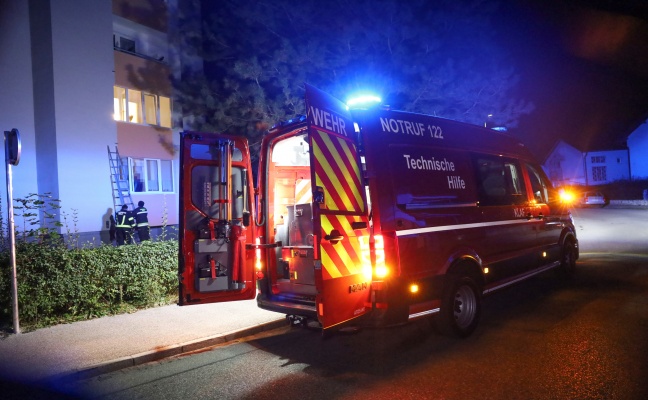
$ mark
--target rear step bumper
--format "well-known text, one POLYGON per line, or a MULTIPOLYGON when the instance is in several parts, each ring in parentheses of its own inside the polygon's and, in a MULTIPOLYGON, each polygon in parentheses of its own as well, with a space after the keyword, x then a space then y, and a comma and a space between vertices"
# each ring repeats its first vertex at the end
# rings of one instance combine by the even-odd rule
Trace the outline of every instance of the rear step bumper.
MULTIPOLYGON (((286 314, 302 316, 317 320, 317 315, 315 303, 309 304, 297 303, 284 298, 284 299, 279 298, 271 300, 266 297, 262 294, 257 295, 257 307, 270 311, 286 314)), ((280 297, 279 295, 274 297, 280 297)))

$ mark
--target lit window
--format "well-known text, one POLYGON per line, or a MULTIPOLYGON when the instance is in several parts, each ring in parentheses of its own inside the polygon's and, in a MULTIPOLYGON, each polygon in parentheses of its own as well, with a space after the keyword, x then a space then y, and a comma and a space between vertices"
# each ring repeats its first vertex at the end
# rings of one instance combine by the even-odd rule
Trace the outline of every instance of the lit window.
POLYGON ((157 120, 157 107, 156 96, 149 94, 144 94, 145 118, 146 123, 153 125, 158 125, 157 120))
POLYGON ((114 119, 120 121, 126 121, 126 112, 125 108, 126 102, 126 89, 120 87, 114 86, 114 119))
POLYGON ((141 92, 136 90, 128 90, 128 121, 135 123, 142 123, 141 112, 141 108, 142 99, 141 92))
POLYGON ((141 159, 129 158, 129 168, 131 187, 131 191, 137 193, 148 192, 157 193, 164 192, 169 193, 174 191, 173 176, 173 168, 171 160, 148 159, 141 159))
POLYGON ((114 86, 114 120, 119 121, 128 122, 140 124, 144 123, 168 128, 172 127, 171 99, 168 97, 156 95, 122 87, 114 86))
POLYGON ((159 105, 160 113, 160 126, 171 128, 171 101, 169 97, 159 96, 159 100, 160 106, 159 105))

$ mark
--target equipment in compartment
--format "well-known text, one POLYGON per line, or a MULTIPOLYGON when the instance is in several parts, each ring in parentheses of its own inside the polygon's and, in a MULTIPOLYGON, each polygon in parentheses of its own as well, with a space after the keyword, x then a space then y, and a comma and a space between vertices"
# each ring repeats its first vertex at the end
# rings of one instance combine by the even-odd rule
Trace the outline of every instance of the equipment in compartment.
POLYGON ((280 291, 305 294, 315 294, 314 287, 315 282, 314 273, 313 224, 311 204, 297 204, 287 206, 288 214, 285 223, 288 232, 283 233, 288 239, 286 243, 281 249, 281 258, 278 264, 281 269, 279 273, 286 281, 278 283, 280 291))
POLYGON ((199 292, 209 292, 232 289, 234 284, 231 279, 230 269, 228 268, 229 256, 229 240, 222 238, 213 240, 207 239, 198 239, 195 243, 195 262, 197 287, 199 292))
POLYGON ((313 222, 311 204, 299 204, 287 206, 288 212, 288 220, 287 222, 289 239, 288 244, 291 246, 313 246, 313 222))

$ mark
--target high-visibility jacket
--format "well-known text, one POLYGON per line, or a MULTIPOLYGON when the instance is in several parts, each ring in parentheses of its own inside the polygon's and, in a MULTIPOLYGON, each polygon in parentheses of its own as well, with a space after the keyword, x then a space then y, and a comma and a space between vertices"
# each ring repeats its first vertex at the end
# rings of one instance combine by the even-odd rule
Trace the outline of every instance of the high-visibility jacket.
POLYGON ((137 227, 141 227, 148 226, 149 224, 147 215, 148 211, 145 207, 137 207, 133 212, 135 216, 135 220, 136 224, 137 227))
POLYGON ((133 228, 135 225, 135 220, 131 213, 129 211, 125 210, 120 210, 120 211, 116 213, 116 228, 133 228))

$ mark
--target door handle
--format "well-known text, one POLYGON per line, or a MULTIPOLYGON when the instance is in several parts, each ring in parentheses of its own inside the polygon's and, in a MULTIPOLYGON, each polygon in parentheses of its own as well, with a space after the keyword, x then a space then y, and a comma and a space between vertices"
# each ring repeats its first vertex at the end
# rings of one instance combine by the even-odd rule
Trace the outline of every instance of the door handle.
POLYGON ((337 229, 333 229, 330 234, 324 236, 324 239, 330 242, 334 245, 335 244, 344 239, 344 237, 337 229))
POLYGON ((267 249, 271 248, 282 247, 283 245, 281 241, 278 241, 274 243, 264 244, 246 244, 246 249, 267 249))

